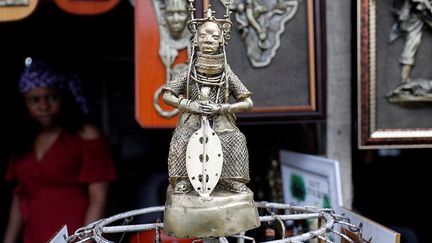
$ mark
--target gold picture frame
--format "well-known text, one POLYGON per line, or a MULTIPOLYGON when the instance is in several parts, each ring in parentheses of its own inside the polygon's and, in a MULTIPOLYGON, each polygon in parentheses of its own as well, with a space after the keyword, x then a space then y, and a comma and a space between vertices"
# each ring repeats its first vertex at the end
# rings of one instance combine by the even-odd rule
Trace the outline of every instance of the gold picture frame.
MULTIPOLYGON (((389 38, 394 22, 393 10, 395 3, 391 0, 382 1, 372 0, 357 0, 357 57, 358 127, 358 145, 360 149, 381 148, 411 148, 432 147, 432 124, 428 118, 432 118, 432 107, 431 103, 420 102, 407 104, 391 104, 386 97, 389 91, 401 83, 401 65, 398 60, 404 46, 404 41, 402 37, 390 45, 389 38)), ((421 76, 427 76, 432 74, 426 63, 421 63, 423 57, 432 54, 432 46, 424 39, 425 44, 421 53, 417 53, 418 62, 413 69, 414 75, 421 76)), ((423 38, 432 39, 424 33, 423 38)))

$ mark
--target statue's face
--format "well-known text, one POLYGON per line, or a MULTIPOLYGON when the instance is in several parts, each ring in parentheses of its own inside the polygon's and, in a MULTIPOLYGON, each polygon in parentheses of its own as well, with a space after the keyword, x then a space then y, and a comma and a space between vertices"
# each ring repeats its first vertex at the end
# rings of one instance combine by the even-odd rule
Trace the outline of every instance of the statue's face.
POLYGON ((198 28, 197 35, 198 35, 197 44, 199 49, 202 53, 209 54, 215 54, 219 51, 220 45, 221 35, 221 31, 217 24, 213 22, 206 22, 198 28))
POLYGON ((186 26, 187 19, 188 15, 187 10, 187 2, 184 0, 166 0, 165 19, 167 23, 169 32, 170 32, 170 36, 175 39, 181 36, 182 33, 186 26))

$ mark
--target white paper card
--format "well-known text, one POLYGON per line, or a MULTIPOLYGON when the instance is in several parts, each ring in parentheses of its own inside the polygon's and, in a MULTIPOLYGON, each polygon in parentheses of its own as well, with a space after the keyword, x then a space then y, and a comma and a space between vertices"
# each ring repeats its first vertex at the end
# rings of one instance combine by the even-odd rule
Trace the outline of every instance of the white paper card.
POLYGON ((68 232, 67 227, 65 224, 49 242, 50 243, 67 243, 68 236, 68 232))

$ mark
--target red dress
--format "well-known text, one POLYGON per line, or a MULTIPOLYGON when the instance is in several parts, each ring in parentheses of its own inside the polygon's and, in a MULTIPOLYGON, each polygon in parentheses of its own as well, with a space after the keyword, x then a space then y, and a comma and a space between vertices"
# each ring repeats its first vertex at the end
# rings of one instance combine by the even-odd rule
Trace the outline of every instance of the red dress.
POLYGON ((23 235, 24 243, 46 243, 63 225, 67 225, 69 234, 74 233, 76 229, 83 226, 87 209, 89 204, 88 184, 96 182, 103 182, 115 179, 116 175, 114 166, 108 144, 102 137, 90 140, 82 139, 79 134, 71 134, 62 132, 42 158, 38 161, 34 150, 28 154, 12 160, 6 175, 6 180, 16 180, 18 184, 14 192, 19 198, 20 210, 24 223, 24 230, 23 235))

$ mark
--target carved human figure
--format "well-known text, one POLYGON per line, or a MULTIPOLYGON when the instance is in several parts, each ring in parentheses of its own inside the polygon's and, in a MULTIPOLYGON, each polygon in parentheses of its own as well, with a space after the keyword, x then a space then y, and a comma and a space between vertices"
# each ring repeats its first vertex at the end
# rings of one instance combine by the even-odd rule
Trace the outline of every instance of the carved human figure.
MULTIPOLYGON (((158 19, 159 27, 160 40, 159 55, 165 67, 165 83, 169 81, 174 76, 187 64, 185 63, 180 63, 174 64, 180 50, 186 49, 189 57, 190 51, 190 40, 191 34, 186 28, 188 20, 188 0, 153 0, 153 4, 155 8, 156 15, 158 19)), ((178 110, 164 110, 160 103, 160 98, 162 90, 162 86, 155 91, 153 99, 153 105, 157 113, 161 116, 166 118, 170 118, 174 116, 178 113, 178 110)))
MULTIPOLYGON (((277 50, 280 46, 281 36, 284 31, 285 25, 286 22, 293 18, 298 8, 299 3, 298 0, 233 0, 231 6, 231 10, 235 12, 236 21, 238 30, 239 30, 246 45, 248 57, 253 67, 264 67, 269 65, 277 50)), ((223 3, 228 2, 225 0, 219 0, 223 3)))
MULTIPOLYGON (((158 15, 160 27, 160 46, 159 55, 166 68, 171 71, 172 65, 176 58, 179 50, 187 48, 189 53, 190 33, 186 28, 188 20, 188 11, 187 0, 166 0, 163 5, 160 0, 153 0, 155 5, 157 15, 158 15)), ((167 79, 169 79, 168 75, 167 79)))
POLYGON ((396 21, 392 27, 390 34, 389 42, 391 43, 399 37, 401 36, 405 37, 404 47, 399 58, 399 62, 402 66, 401 71, 401 79, 402 83, 395 88, 389 91, 386 95, 387 100, 391 103, 418 102, 432 102, 432 81, 430 78, 416 77, 415 78, 411 77, 411 71, 415 64, 415 56, 421 44, 423 32, 425 31, 425 27, 432 27, 432 0, 394 0, 395 12, 396 21))
POLYGON ((396 21, 392 28, 389 39, 390 43, 397 39, 400 36, 405 36, 405 44, 399 59, 402 66, 401 75, 402 81, 406 82, 409 81, 410 72, 415 63, 415 56, 420 46, 425 25, 431 27, 432 27, 432 15, 431 0, 395 0, 395 5, 401 5, 401 7, 395 11, 396 21))
POLYGON ((226 63, 224 51, 224 46, 228 37, 223 23, 210 16, 196 23, 197 30, 194 39, 195 52, 192 57, 192 64, 190 68, 183 71, 172 80, 163 88, 164 92, 163 99, 166 103, 180 110, 181 114, 171 141, 168 162, 170 183, 174 192, 186 193, 193 189, 186 170, 186 153, 188 142, 193 134, 203 126, 201 120, 205 117, 220 140, 223 153, 223 166, 219 181, 215 190, 221 190, 235 192, 243 192, 247 190, 246 184, 249 180, 248 154, 245 137, 235 125, 234 113, 251 110, 253 103, 250 97, 252 95, 226 63), (228 103, 230 95, 235 98, 236 103, 228 103))
POLYGON ((188 12, 187 1, 183 0, 166 0, 165 3, 165 20, 167 24, 167 27, 172 38, 177 39, 181 37, 183 32, 185 29, 188 17, 188 12))

